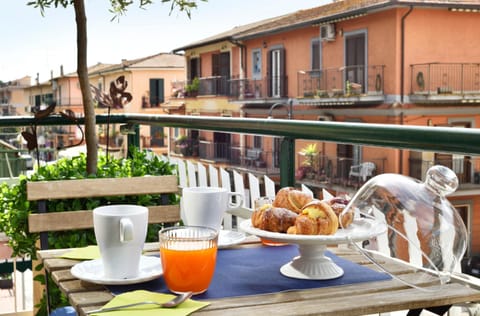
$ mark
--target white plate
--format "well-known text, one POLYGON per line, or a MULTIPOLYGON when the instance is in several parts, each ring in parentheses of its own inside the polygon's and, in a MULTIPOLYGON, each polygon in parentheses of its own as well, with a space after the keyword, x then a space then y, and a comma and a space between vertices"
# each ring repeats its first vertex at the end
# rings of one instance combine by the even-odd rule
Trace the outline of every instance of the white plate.
POLYGON ((235 245, 241 243, 246 237, 244 233, 236 231, 224 230, 220 230, 219 234, 218 243, 218 247, 221 248, 235 245))
POLYGON ((346 229, 340 229, 333 235, 298 235, 272 232, 259 229, 252 226, 251 220, 244 221, 240 224, 240 228, 247 233, 274 241, 280 242, 302 244, 324 244, 324 245, 348 243, 350 241, 362 241, 381 234, 385 232, 387 228, 385 224, 377 220, 364 218, 359 219, 355 219, 353 223, 346 229))
POLYGON ((99 284, 112 285, 119 285, 132 284, 144 282, 160 277, 162 275, 163 271, 159 257, 147 256, 142 256, 140 260, 140 270, 139 274, 136 278, 126 279, 112 279, 104 277, 103 272, 103 265, 101 259, 90 260, 81 262, 75 265, 71 269, 72 275, 81 280, 99 284))
POLYGON ((328 245, 340 244, 365 240, 381 234, 385 232, 387 228, 385 223, 372 219, 361 218, 356 220, 346 229, 340 229, 333 235, 297 235, 271 232, 259 229, 252 226, 251 220, 243 221, 240 225, 241 229, 250 234, 265 238, 274 241, 294 244, 298 244, 299 250, 299 256, 294 257, 291 261, 280 268, 280 272, 287 277, 302 279, 327 280, 341 277, 344 273, 343 269, 337 265, 329 258, 324 255, 328 245))

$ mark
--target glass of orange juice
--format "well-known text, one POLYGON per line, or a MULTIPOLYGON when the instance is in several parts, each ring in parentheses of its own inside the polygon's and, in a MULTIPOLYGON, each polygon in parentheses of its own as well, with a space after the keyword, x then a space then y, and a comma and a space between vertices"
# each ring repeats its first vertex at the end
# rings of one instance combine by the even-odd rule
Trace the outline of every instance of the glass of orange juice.
POLYGON ((163 229, 159 233, 160 253, 163 270, 163 276, 167 286, 171 292, 178 293, 191 292, 198 294, 205 292, 208 288, 213 277, 216 263, 218 235, 218 231, 212 228, 197 226, 177 226, 163 229))
MULTIPOLYGON (((271 207, 273 203, 273 201, 270 197, 264 196, 257 198, 254 202, 254 206, 255 210, 260 209, 263 207, 271 207)), ((263 238, 260 238, 263 245, 270 246, 281 246, 286 245, 285 243, 277 242, 263 238)))

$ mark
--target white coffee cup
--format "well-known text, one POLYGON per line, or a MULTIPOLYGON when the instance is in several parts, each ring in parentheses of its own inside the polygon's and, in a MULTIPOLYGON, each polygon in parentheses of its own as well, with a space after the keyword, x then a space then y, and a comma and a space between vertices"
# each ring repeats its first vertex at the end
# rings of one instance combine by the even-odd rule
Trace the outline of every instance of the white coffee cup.
POLYGON ((139 264, 146 237, 148 222, 148 208, 143 206, 133 205, 111 205, 94 208, 93 212, 94 230, 104 269, 104 274, 105 278, 114 279, 126 279, 138 277, 139 272, 139 264))
POLYGON ((220 230, 223 218, 227 209, 236 208, 241 207, 244 197, 242 193, 236 192, 229 192, 227 189, 218 187, 188 187, 183 189, 182 196, 182 206, 183 218, 182 218, 186 225, 193 226, 205 226, 220 230), (236 196, 235 203, 232 202, 232 197, 236 196))

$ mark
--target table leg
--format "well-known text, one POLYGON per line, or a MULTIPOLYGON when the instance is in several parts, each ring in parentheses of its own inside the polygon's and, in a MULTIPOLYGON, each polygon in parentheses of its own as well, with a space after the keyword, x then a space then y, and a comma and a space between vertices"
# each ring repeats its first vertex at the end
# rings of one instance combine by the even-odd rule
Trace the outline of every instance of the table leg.
MULTIPOLYGON (((445 314, 450 308, 453 305, 446 305, 444 306, 438 306, 434 307, 426 308, 426 310, 440 316, 445 314)), ((420 316, 420 315, 423 310, 424 309, 414 309, 408 311, 407 316, 420 316)))

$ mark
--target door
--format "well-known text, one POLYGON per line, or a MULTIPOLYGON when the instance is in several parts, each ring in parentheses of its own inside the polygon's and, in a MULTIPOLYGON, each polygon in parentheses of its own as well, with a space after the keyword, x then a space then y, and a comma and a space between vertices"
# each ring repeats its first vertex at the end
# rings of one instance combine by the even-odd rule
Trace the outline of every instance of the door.
POLYGON ((341 180, 347 180, 349 175, 350 167, 352 166, 353 156, 353 146, 351 145, 339 144, 337 146, 337 173, 336 177, 340 179, 341 180))
POLYGON ((366 78, 365 80, 366 72, 366 37, 365 33, 360 33, 358 34, 350 35, 346 37, 346 58, 345 62, 346 66, 345 81, 349 81, 349 83, 356 83, 361 85, 361 91, 363 94, 366 90, 366 78))
POLYGON ((212 85, 212 89, 211 94, 218 95, 228 95, 228 87, 227 83, 230 78, 230 52, 222 52, 224 53, 216 54, 212 55, 212 76, 217 78, 213 80, 212 85))
POLYGON ((215 160, 229 161, 231 156, 230 152, 231 148, 231 134, 228 133, 214 132, 214 154, 215 160))
POLYGON ((275 98, 279 98, 285 96, 286 92, 285 61, 285 51, 283 48, 271 49, 268 55, 268 93, 269 97, 275 98))

